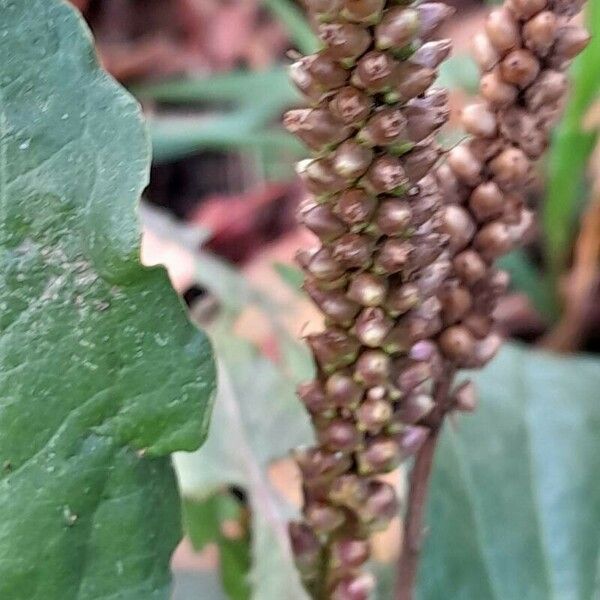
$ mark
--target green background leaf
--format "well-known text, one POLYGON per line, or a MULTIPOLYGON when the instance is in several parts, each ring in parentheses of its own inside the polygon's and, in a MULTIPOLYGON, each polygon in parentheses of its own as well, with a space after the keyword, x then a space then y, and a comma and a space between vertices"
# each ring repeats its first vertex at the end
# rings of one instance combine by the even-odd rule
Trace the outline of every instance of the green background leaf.
POLYGON ((600 407, 598 392, 600 388, 600 363, 597 359, 556 357, 509 345, 492 364, 476 377, 481 393, 481 405, 475 415, 460 419, 458 430, 448 426, 438 451, 428 511, 429 535, 421 568, 418 599, 423 600, 524 600, 588 600, 599 597, 598 574, 600 539, 600 487, 597 482, 600 469, 600 407))
POLYGON ((134 208, 147 179, 149 163, 148 145, 137 104, 98 67, 90 36, 77 13, 65 3, 54 0, 0 1, 0 50, 3 60, 0 87, 0 461, 0 597, 13 600, 167 599, 169 592, 168 558, 180 535, 178 500, 168 454, 177 450, 197 448, 206 432, 215 377, 210 344, 189 322, 162 269, 143 269, 139 262, 139 233, 134 208))

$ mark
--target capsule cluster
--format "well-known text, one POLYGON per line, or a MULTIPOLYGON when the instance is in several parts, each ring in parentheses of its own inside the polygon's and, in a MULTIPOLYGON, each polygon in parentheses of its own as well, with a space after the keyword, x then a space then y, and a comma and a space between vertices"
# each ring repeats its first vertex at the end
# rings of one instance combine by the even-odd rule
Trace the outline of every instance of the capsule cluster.
POLYGON ((522 242, 534 219, 526 204, 527 190, 532 179, 535 163, 547 148, 552 128, 561 114, 568 87, 565 71, 574 57, 584 49, 590 39, 586 29, 569 21, 583 6, 584 0, 506 0, 503 6, 489 13, 484 31, 474 38, 474 56, 482 71, 478 101, 462 110, 462 124, 471 137, 450 151, 446 162, 437 169, 437 178, 446 202, 443 228, 450 238, 453 274, 444 287, 441 301, 453 307, 446 316, 446 328, 438 340, 442 350, 455 358, 458 367, 481 367, 495 355, 501 344, 500 337, 493 332, 493 315, 498 298, 508 286, 508 275, 492 267, 495 260, 522 242))
POLYGON ((450 54, 449 40, 432 40, 433 34, 453 10, 441 2, 402 2, 386 0, 308 0, 308 6, 324 47, 316 54, 301 58, 291 67, 291 76, 311 107, 288 112, 283 123, 312 150, 312 158, 299 164, 298 171, 311 196, 300 206, 301 221, 321 240, 318 249, 300 252, 298 260, 305 273, 305 289, 325 316, 325 330, 307 337, 317 368, 317 378, 300 386, 299 395, 311 415, 316 431, 318 445, 295 452, 303 480, 304 520, 289 527, 298 566, 313 597, 352 600, 367 599, 374 581, 361 568, 370 556, 369 534, 385 527, 399 512, 394 488, 377 477, 392 470, 418 449, 430 432, 421 422, 434 408, 433 386, 446 366, 447 358, 441 353, 436 339, 448 322, 448 306, 455 306, 441 297, 452 270, 451 237, 443 229, 444 201, 433 169, 443 154, 433 135, 448 120, 447 91, 432 87, 440 64, 450 54))

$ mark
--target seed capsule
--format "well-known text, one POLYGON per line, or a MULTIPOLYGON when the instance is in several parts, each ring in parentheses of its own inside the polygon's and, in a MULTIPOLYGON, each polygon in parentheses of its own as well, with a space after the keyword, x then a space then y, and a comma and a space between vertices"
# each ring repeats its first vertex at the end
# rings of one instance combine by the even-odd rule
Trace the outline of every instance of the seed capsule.
POLYGON ((354 374, 355 379, 366 386, 370 387, 387 384, 390 370, 390 359, 387 354, 378 350, 367 350, 361 354, 356 363, 354 374))
POLYGON ((329 91, 337 89, 345 85, 348 77, 348 72, 342 67, 337 62, 331 54, 324 52, 309 57, 308 66, 308 71, 314 79, 321 87, 323 91, 329 91))
POLYGON ((424 394, 412 394, 400 403, 394 414, 395 418, 399 420, 400 422, 411 425, 419 422, 431 412, 435 406, 435 402, 431 396, 424 394))
POLYGON ((424 268, 421 272, 416 284, 416 288, 422 297, 426 297, 436 293, 445 279, 447 278, 451 271, 452 265, 448 259, 444 258, 439 258, 431 264, 424 268))
POLYGON ((375 51, 371 51, 364 55, 358 62, 352 78, 352 81, 355 86, 366 90, 372 93, 376 93, 388 91, 392 82, 394 73, 395 65, 394 61, 387 54, 375 51))
POLYGON ((509 147, 502 152, 488 164, 494 176, 496 181, 501 188, 506 189, 520 188, 527 181, 530 174, 531 164, 524 152, 518 148, 514 147, 509 147))
POLYGON ((450 205, 444 207, 441 226, 441 231, 449 236, 449 250, 451 254, 456 254, 465 248, 473 237, 476 231, 476 226, 468 211, 458 205, 450 205))
POLYGON ((358 431, 354 422, 341 419, 335 419, 330 422, 323 428, 317 431, 317 436, 320 444, 335 452, 343 452, 345 453, 354 451, 361 443, 362 437, 358 431))
POLYGON ((501 216, 504 208, 504 197, 502 192, 498 186, 494 181, 489 181, 481 184, 472 192, 469 202, 469 208, 479 222, 483 222, 501 216))
POLYGON ((305 515, 308 523, 315 532, 319 534, 327 534, 338 529, 344 523, 345 519, 343 511, 337 508, 321 502, 313 502, 306 507, 305 511, 305 515))
POLYGON ((499 62, 501 57, 498 51, 491 42, 488 36, 484 33, 479 33, 474 36, 472 48, 474 58, 482 71, 489 71, 499 62))
POLYGON ((445 59, 449 56, 451 49, 451 41, 447 39, 442 40, 436 40, 423 44, 410 56, 409 61, 414 64, 431 69, 437 69, 445 59))
POLYGON ((380 347, 392 327, 392 322, 386 315, 382 309, 369 307, 364 309, 359 315, 356 321, 356 333, 357 337, 361 343, 368 347, 373 348, 380 347))
POLYGON ((540 71, 540 63, 531 51, 524 49, 518 49, 511 52, 504 58, 500 65, 500 71, 503 79, 507 82, 515 85, 521 88, 525 88, 535 80, 540 71))
POLYGON ((384 399, 368 399, 363 402, 356 412, 357 424, 360 429, 371 434, 379 433, 389 423, 392 418, 393 411, 390 403, 384 399))
POLYGON ((558 34, 556 43, 553 49, 553 54, 560 60, 569 60, 574 58, 586 48, 590 41, 591 37, 584 27, 577 25, 569 25, 562 28, 558 34))
POLYGON ((318 151, 339 143, 348 137, 351 132, 349 128, 345 126, 332 116, 330 111, 322 109, 298 109, 289 111, 286 114, 283 121, 286 129, 297 136, 312 149, 318 151))
POLYGON ((473 313, 466 316, 463 320, 463 324, 474 336, 477 340, 483 339, 491 333, 493 325, 491 318, 485 315, 473 313))
POLYGON ((377 205, 376 199, 362 190, 358 189, 350 189, 343 192, 338 199, 335 208, 335 212, 345 223, 354 228, 362 228, 367 225, 377 205))
MULTIPOLYGON (((416 388, 430 379, 432 372, 432 367, 428 362, 404 360, 400 364, 396 382, 400 390, 407 394, 411 392, 416 388)), ((409 349, 412 343, 408 344, 409 349)))
MULTIPOLYGON (((352 538, 343 538, 333 542, 330 549, 330 559, 332 568, 338 571, 342 570, 352 570, 358 568, 368 560, 370 553, 370 546, 368 541, 364 539, 352 538)), ((346 596, 343 600, 347 600, 346 596)))
POLYGON ((410 182, 416 183, 429 173, 432 168, 441 156, 441 148, 430 137, 415 146, 412 150, 403 156, 401 160, 405 173, 410 182))
POLYGON ((543 11, 538 14, 527 22, 523 27, 523 34, 525 46, 538 55, 543 57, 547 55, 555 41, 557 34, 558 24, 558 20, 555 14, 551 11, 543 11))
POLYGON ((347 125, 355 125, 364 121, 371 112, 373 106, 373 102, 372 98, 362 91, 352 86, 347 86, 340 89, 330 101, 329 106, 332 115, 347 125))
POLYGON ((398 7, 390 9, 386 12, 381 22, 375 29, 375 37, 376 47, 380 50, 397 49, 401 49, 408 45, 415 38, 419 31, 421 25, 418 11, 412 8, 398 7))
POLYGON ((307 281, 304 286, 304 288, 314 302, 329 319, 343 326, 349 326, 358 312, 360 308, 357 304, 348 299, 342 291, 336 290, 328 290, 324 291, 319 288, 315 282, 307 281))
POLYGON ((308 336, 307 341, 317 361, 324 372, 330 373, 339 368, 351 365, 356 359, 359 351, 359 343, 355 338, 351 337, 342 330, 335 328, 330 328, 321 333, 308 336))
POLYGON ((508 5, 511 11, 520 19, 527 20, 546 8, 547 4, 547 0, 509 0, 508 5))
POLYGON ((391 108, 384 108, 372 117, 358 135, 358 140, 363 144, 370 146, 389 146, 393 145, 406 144, 408 140, 406 131, 407 119, 399 109, 391 108))
POLYGON ((307 0, 306 2, 308 10, 321 22, 325 22, 331 20, 337 16, 343 5, 343 0, 307 0))
POLYGON ((311 486, 333 481, 348 471, 352 465, 352 461, 350 457, 340 452, 326 452, 321 449, 315 448, 295 449, 293 456, 300 470, 305 481, 305 485, 311 486))
POLYGON ((439 97, 436 95, 427 95, 414 99, 408 102, 403 112, 407 119, 406 131, 407 137, 411 142, 416 143, 420 142, 432 135, 447 121, 449 114, 449 110, 446 103, 438 104, 432 104, 439 101, 439 97))
POLYGON ((369 493, 369 483, 355 474, 346 474, 336 479, 332 484, 329 494, 329 499, 336 504, 355 510, 362 505, 367 500, 369 493))
POLYGON ((485 28, 487 34, 492 44, 500 53, 504 53, 520 45, 520 37, 518 24, 511 12, 505 8, 501 8, 495 10, 490 13, 486 21, 485 28))
POLYGON ((331 594, 331 600, 368 600, 371 596, 372 592, 375 588, 375 581, 373 577, 370 573, 362 573, 357 575, 352 575, 342 579, 335 586, 331 594))
POLYGON ((333 406, 331 402, 326 396, 322 386, 317 380, 299 385, 297 391, 298 395, 308 411, 312 414, 317 414, 321 415, 326 414, 333 414, 332 412, 333 406))
POLYGON ((487 225, 480 230, 476 236, 474 242, 475 247, 485 259, 491 261, 505 254, 512 249, 513 241, 508 226, 504 223, 500 221, 496 221, 487 225))
POLYGON ((384 306, 393 317, 397 317, 406 313, 419 304, 421 297, 419 293, 419 288, 413 283, 404 283, 406 284, 391 289, 384 306))
POLYGON ((581 11, 586 1, 587 0, 553 0, 553 9, 557 14, 566 16, 571 17, 575 15, 581 11))
POLYGON ((332 256, 328 248, 323 247, 313 254, 305 253, 299 253, 298 258, 298 262, 303 269, 315 278, 321 281, 332 281, 336 280, 342 276, 344 272, 342 267, 332 256))
POLYGON ((303 577, 312 576, 317 573, 321 554, 321 548, 320 543, 315 533, 307 524, 298 522, 290 522, 288 526, 289 535, 296 565, 303 577))
POLYGON ((550 105, 562 98, 567 91, 568 87, 568 81, 565 74, 554 70, 544 70, 537 79, 525 92, 525 99, 529 110, 533 112, 537 112, 547 105, 550 105))
POLYGON ((352 279, 348 290, 347 297, 363 306, 380 306, 384 301, 386 296, 388 285, 386 279, 367 272, 357 274, 352 279))
POLYGON ((371 37, 366 29, 360 26, 348 23, 342 24, 336 23, 322 25, 319 29, 319 37, 328 47, 330 55, 343 63, 345 67, 353 65, 356 59, 366 52, 371 43, 371 37))
POLYGON ((391 274, 400 272, 407 263, 413 248, 409 242, 399 239, 391 238, 385 242, 375 257, 374 266, 375 273, 384 274, 391 274))
POLYGON ((440 293, 440 299, 443 309, 443 319, 445 325, 452 325, 462 320, 472 308, 473 302, 470 292, 465 287, 459 286, 448 286, 440 293))
POLYGON ((388 155, 384 155, 375 159, 366 174, 361 181, 363 188, 368 192, 372 194, 394 193, 400 195, 408 183, 408 179, 405 171, 400 159, 388 155))
POLYGON ((420 39, 428 39, 440 26, 444 21, 454 14, 455 9, 443 2, 425 2, 417 5, 416 9, 418 12, 420 27, 420 39))
POLYGON ((545 150, 548 144, 548 132, 541 127, 537 115, 533 115, 528 111, 519 107, 511 107, 502 113, 501 120, 501 132, 504 138, 518 146, 531 158, 538 158, 545 150))
POLYGON ((303 209, 300 216, 304 225, 314 233, 322 240, 328 242, 332 241, 339 237, 346 232, 346 226, 334 214, 332 210, 329 206, 322 204, 313 204, 303 209))
POLYGON ((434 82, 437 76, 437 71, 426 67, 422 67, 409 62, 402 62, 395 65, 394 76, 392 81, 393 89, 387 100, 391 102, 398 101, 407 101, 423 94, 434 82))
POLYGON ((388 199, 381 203, 375 215, 375 223, 379 232, 392 237, 406 234, 408 228, 411 222, 412 211, 408 202, 396 199, 388 199))
POLYGON ((362 387, 355 382, 351 376, 343 373, 334 373, 327 379, 325 388, 328 397, 333 404, 340 408, 349 408, 354 409, 360 402, 363 396, 364 391, 362 387))
POLYGON ((447 358, 451 360, 461 362, 469 359, 473 354, 475 347, 475 340, 469 331, 463 326, 457 325, 444 330, 439 339, 440 348, 447 358))
POLYGON ((469 185, 474 186, 478 184, 481 178, 481 173, 483 166, 480 160, 472 153, 467 144, 462 144, 455 146, 448 154, 448 164, 456 176, 462 181, 469 185))
POLYGON ((328 159, 302 161, 297 167, 298 174, 301 178, 310 192, 318 196, 328 196, 336 193, 347 187, 347 180, 335 172, 334 166, 332 161, 328 159))
POLYGON ((373 160, 374 154, 372 150, 352 140, 347 140, 338 147, 334 155, 333 162, 335 171, 344 178, 348 182, 356 180, 366 172, 373 160))
POLYGON ((402 459, 402 455, 395 439, 384 435, 380 435, 367 441, 366 448, 359 453, 357 457, 359 473, 366 475, 387 473, 395 469, 400 463, 402 459))
POLYGON ((467 250, 457 255, 453 260, 453 265, 456 273, 467 285, 471 286, 482 279, 486 274, 488 267, 480 255, 473 250, 467 250))
POLYGON ((492 138, 497 134, 497 122, 495 114, 491 112, 486 104, 471 104, 464 108, 461 115, 462 123, 468 133, 477 137, 492 138))
POLYGON ((430 429, 426 427, 416 426, 409 426, 399 433, 399 444, 402 452, 405 457, 408 457, 416 454, 430 435, 430 429))
POLYGON ((373 246, 373 240, 366 236, 362 236, 354 233, 348 233, 339 238, 336 242, 333 248, 333 258, 348 269, 353 268, 366 268, 370 265, 373 246))
POLYGON ((397 516, 399 512, 399 506, 396 494, 393 487, 388 483, 376 480, 372 480, 368 486, 368 495, 366 500, 359 508, 359 516, 364 523, 368 523, 371 531, 379 531, 385 529, 391 520, 397 516))
POLYGON ((342 17, 350 21, 361 23, 367 25, 372 25, 378 23, 381 18, 385 4, 385 0, 344 0, 341 13, 342 17))

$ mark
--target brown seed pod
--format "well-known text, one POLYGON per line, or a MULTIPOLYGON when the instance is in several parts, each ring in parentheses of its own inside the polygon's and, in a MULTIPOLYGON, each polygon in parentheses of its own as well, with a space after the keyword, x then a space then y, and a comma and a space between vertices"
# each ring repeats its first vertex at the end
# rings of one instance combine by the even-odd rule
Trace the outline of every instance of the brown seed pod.
POLYGON ((418 35, 421 25, 418 10, 405 7, 397 7, 391 9, 386 12, 381 22, 375 27, 375 39, 376 47, 380 50, 401 49, 408 45, 418 35))
POLYGON ((485 29, 490 41, 494 47, 499 53, 503 54, 519 46, 521 41, 518 24, 513 14, 507 8, 499 8, 491 12, 488 17, 485 25, 485 29))
POLYGON ((334 207, 335 213, 348 225, 354 228, 362 229, 369 223, 370 219, 376 208, 377 202, 374 196, 367 194, 364 190, 358 189, 346 189, 339 197, 334 207))
POLYGON ((371 97, 363 91, 351 86, 346 86, 337 91, 329 103, 329 109, 332 115, 346 125, 356 125, 363 122, 367 118, 371 112, 373 107, 373 101, 371 97))
POLYGON ((362 27, 348 23, 333 23, 322 25, 319 29, 319 37, 327 46, 329 51, 329 55, 339 61, 346 66, 352 65, 361 55, 365 53, 371 44, 371 37, 368 32, 362 27))

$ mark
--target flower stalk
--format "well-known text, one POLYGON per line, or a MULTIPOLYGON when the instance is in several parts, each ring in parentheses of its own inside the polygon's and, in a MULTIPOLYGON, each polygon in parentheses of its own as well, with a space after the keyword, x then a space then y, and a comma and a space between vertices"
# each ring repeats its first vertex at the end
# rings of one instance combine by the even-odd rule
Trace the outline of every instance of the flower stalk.
POLYGON ((494 260, 522 242, 533 220, 525 202, 534 164, 546 148, 551 127, 559 116, 566 90, 565 68, 588 41, 585 32, 568 21, 583 3, 558 0, 509 0, 488 18, 485 33, 475 39, 475 53, 482 70, 480 101, 464 109, 461 119, 470 137, 445 155, 434 136, 448 118, 447 91, 433 87, 439 65, 450 54, 450 41, 433 39, 434 33, 453 11, 442 2, 411 2, 395 0, 306 0, 323 47, 318 53, 298 59, 291 67, 291 78, 311 106, 287 113, 283 123, 312 150, 312 157, 298 164, 298 172, 310 195, 300 208, 300 219, 320 241, 318 249, 300 252, 297 259, 305 274, 305 290, 325 316, 325 330, 307 337, 317 370, 315 379, 300 386, 298 392, 316 427, 317 446, 296 451, 295 457, 303 479, 303 520, 290 526, 292 546, 303 581, 314 599, 367 600, 375 583, 364 567, 370 556, 370 534, 386 527, 400 510, 394 487, 379 478, 415 454, 397 599, 412 599, 422 535, 422 515, 434 450, 447 411, 473 411, 477 402, 470 382, 453 389, 452 378, 457 369, 481 367, 496 354, 502 341, 494 331, 493 314, 497 299, 508 287, 508 276, 493 266, 494 260))

